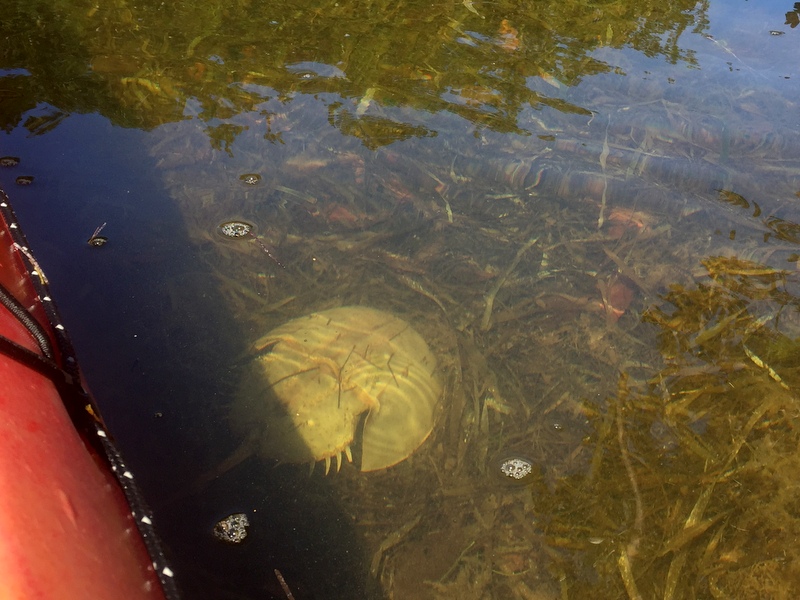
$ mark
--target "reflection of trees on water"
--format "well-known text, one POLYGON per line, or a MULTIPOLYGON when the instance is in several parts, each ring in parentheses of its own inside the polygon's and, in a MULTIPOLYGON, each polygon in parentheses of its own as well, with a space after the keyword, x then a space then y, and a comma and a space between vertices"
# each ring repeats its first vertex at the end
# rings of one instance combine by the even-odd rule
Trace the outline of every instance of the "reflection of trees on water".
POLYGON ((519 111, 526 106, 552 105, 564 110, 581 110, 553 97, 551 91, 578 83, 583 77, 615 69, 591 54, 600 47, 632 47, 650 56, 663 55, 668 61, 693 63, 693 55, 678 44, 682 32, 706 28, 706 4, 687 1, 665 5, 654 0, 587 5, 578 1, 539 3, 534 11, 515 2, 485 3, 390 3, 385 1, 281 3, 204 3, 198 4, 147 2, 133 5, 121 1, 90 8, 66 1, 38 5, 19 1, 5 8, 0 30, 5 41, 2 67, 28 71, 4 78, 0 101, 6 130, 18 125, 22 114, 44 102, 63 112, 100 112, 118 124, 145 128, 184 118, 185 107, 205 121, 223 120, 251 110, 268 96, 287 97, 294 93, 334 94, 350 102, 333 109, 332 121, 349 134, 361 137, 373 147, 412 135, 430 135, 422 123, 363 115, 370 106, 397 106, 429 111, 449 110, 473 122, 498 131, 516 131, 519 111))
POLYGON ((786 12, 786 19, 784 24, 791 25, 789 26, 793 29, 800 25, 800 2, 794 2, 794 10, 786 12))

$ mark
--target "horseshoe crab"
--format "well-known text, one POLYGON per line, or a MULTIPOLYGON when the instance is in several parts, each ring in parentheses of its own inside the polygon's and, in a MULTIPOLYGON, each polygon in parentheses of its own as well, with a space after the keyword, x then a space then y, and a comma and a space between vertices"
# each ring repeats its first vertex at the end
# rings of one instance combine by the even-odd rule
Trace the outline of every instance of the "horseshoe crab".
POLYGON ((255 343, 256 356, 242 380, 232 414, 233 426, 253 436, 260 454, 283 462, 312 464, 324 460, 327 474, 333 459, 339 471, 343 455, 353 462, 351 447, 360 452, 359 469, 366 472, 387 468, 407 458, 423 443, 432 431, 435 411, 442 392, 436 360, 423 338, 405 321, 387 312, 359 306, 347 306, 314 313, 290 321, 274 329, 255 343))

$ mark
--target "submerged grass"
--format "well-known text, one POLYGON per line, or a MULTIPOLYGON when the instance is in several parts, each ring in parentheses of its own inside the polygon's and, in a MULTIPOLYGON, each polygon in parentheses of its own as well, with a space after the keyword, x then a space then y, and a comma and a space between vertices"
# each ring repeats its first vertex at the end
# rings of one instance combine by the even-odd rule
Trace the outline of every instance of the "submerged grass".
MULTIPOLYGON (((471 145, 472 132, 449 132, 447 142, 428 137, 377 151, 315 124, 315 101, 300 95, 280 105, 285 131, 295 131, 296 141, 265 147, 259 134, 242 133, 228 154, 206 155, 202 127, 178 129, 156 149, 173 160, 163 173, 199 252, 240 328, 243 357, 249 343, 290 318, 336 306, 356 303, 391 311, 421 330, 439 358, 445 385, 440 417, 429 442, 393 469, 367 475, 345 467, 329 484, 365 547, 364 577, 374 585, 374 598, 430 599, 539 598, 789 598, 800 589, 795 540, 800 530, 800 504, 794 498, 799 464, 796 398, 800 325, 793 241, 773 235, 769 220, 750 212, 750 204, 686 178, 695 144, 672 137, 659 161, 632 166, 620 148, 638 134, 634 108, 628 128, 617 123, 620 112, 593 132, 595 143, 562 143, 585 135, 564 121, 561 145, 543 151, 543 141, 486 137, 471 145), (254 223, 261 243, 223 240, 215 231, 220 222, 236 218, 254 223), (521 456, 533 464, 533 474, 517 486, 499 472, 499 460, 521 456), (242 186, 241 173, 261 173, 259 186, 242 186)), ((759 211, 780 210, 785 224, 797 219, 790 209, 763 204, 759 211)), ((269 467, 255 461, 247 467, 253 482, 269 467)), ((220 366, 220 377, 236 377, 233 363, 220 366)), ((305 573, 309 582, 319 575, 310 562, 305 573)), ((333 553, 352 551, 326 539, 333 553)))
POLYGON ((765 294, 762 282, 738 279, 741 268, 764 270, 763 265, 719 258, 707 262, 710 283, 689 289, 677 286, 665 295, 666 307, 648 309, 643 318, 660 326, 660 344, 667 363, 651 380, 633 388, 624 373, 620 375, 618 392, 591 410, 592 432, 583 446, 592 455, 590 469, 538 486, 535 505, 551 547, 558 549, 556 567, 565 579, 562 597, 697 598, 790 598, 800 589, 799 555, 793 540, 800 531, 796 496, 799 441, 796 381, 782 385, 776 372, 793 373, 797 359, 773 365, 745 349, 749 346, 776 347, 795 344, 765 325, 746 308, 765 294))

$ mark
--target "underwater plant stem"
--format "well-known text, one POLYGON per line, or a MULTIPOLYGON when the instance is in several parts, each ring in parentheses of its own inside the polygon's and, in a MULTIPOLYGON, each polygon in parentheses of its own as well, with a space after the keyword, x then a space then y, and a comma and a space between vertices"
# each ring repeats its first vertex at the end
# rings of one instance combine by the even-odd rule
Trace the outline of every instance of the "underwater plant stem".
POLYGON ((494 285, 486 296, 484 313, 481 322, 481 330, 486 331, 490 329, 491 316, 495 297, 506 281, 509 276, 517 266, 524 255, 538 240, 538 236, 530 240, 517 251, 515 257, 506 269, 497 280, 494 285))
POLYGON ((631 544, 626 546, 621 544, 620 547, 620 555, 618 561, 619 570, 627 593, 630 600, 642 600, 642 597, 638 590, 633 576, 631 563, 628 549, 631 544))
POLYGON ((599 163, 601 167, 603 176, 603 189, 601 197, 601 205, 599 213, 597 228, 601 229, 605 220, 605 213, 607 202, 608 178, 606 172, 606 166, 607 158, 610 152, 610 148, 608 142, 608 130, 609 130, 611 118, 609 114, 608 122, 606 128, 605 136, 601 153, 599 157, 599 163))
POLYGON ((633 467, 625 445, 624 436, 624 428, 622 418, 622 405, 628 394, 627 377, 624 373, 620 375, 618 396, 619 400, 616 410, 617 437, 620 448, 620 455, 631 485, 634 496, 635 506, 634 536, 627 544, 620 547, 619 568, 626 589, 631 600, 639 600, 641 597, 636 586, 632 570, 631 557, 636 555, 643 531, 643 505, 640 491, 633 467))
POLYGON ((382 561, 388 551, 402 542, 407 536, 420 522, 422 515, 417 515, 414 519, 410 520, 398 529, 388 535, 380 545, 378 549, 375 553, 372 560, 370 570, 371 575, 377 579, 379 578, 379 572, 382 561))
POLYGON ((676 593, 680 579, 680 575, 688 557, 688 553, 684 551, 674 556, 670 564, 665 585, 664 600, 672 600, 676 597, 676 593))
POLYGON ((754 353, 743 343, 742 346, 745 353, 756 366, 766 370, 769 376, 775 381, 784 389, 788 391, 791 391, 790 387, 785 383, 783 381, 779 374, 769 365, 754 353))
POLYGON ((618 436, 621 452, 621 457, 633 491, 634 495, 636 511, 634 529, 636 533, 636 537, 630 542, 629 547, 633 546, 632 550, 634 554, 643 530, 643 507, 641 495, 633 467, 625 447, 623 438, 624 434, 621 412, 618 408, 616 417, 617 423, 618 436))

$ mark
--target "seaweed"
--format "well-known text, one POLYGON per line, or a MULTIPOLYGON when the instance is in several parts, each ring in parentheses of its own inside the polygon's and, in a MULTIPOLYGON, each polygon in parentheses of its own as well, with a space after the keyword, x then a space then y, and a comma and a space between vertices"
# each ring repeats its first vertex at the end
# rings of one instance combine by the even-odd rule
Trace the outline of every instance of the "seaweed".
MULTIPOLYGON (((696 597, 787 598, 796 594, 800 583, 792 541, 799 528, 794 497, 798 443, 794 364, 797 360, 781 349, 797 344, 753 311, 780 273, 763 265, 736 259, 707 259, 708 281, 691 288, 676 285, 664 296, 667 306, 649 308, 642 318, 659 326, 660 346, 666 365, 650 379, 635 386, 621 372, 618 392, 589 408, 592 432, 581 449, 591 456, 591 467, 537 488, 535 513, 544 523, 543 532, 557 552, 556 566, 564 576, 565 597, 630 597, 692 598, 696 597), (765 349, 764 359, 749 348, 765 349)), ((773 302, 767 309, 778 310, 786 304, 773 302)))

